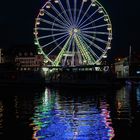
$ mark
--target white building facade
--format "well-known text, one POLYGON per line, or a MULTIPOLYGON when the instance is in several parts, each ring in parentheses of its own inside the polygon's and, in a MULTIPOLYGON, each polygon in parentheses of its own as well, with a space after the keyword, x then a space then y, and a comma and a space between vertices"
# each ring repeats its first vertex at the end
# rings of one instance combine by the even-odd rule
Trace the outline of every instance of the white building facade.
POLYGON ((129 76, 129 67, 128 63, 127 58, 122 58, 117 62, 115 62, 115 72, 118 78, 124 78, 129 76))
POLYGON ((29 54, 25 52, 26 53, 20 53, 15 57, 15 61, 17 68, 17 70, 22 71, 38 71, 41 67, 43 64, 44 60, 43 55, 36 54, 35 56, 31 51, 29 54))

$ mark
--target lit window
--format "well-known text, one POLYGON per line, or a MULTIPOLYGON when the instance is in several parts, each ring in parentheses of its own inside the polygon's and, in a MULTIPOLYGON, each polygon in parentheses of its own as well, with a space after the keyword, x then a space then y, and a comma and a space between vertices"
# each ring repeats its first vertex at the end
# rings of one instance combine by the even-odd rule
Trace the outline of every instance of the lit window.
POLYGON ((137 74, 140 74, 140 71, 136 71, 137 74))

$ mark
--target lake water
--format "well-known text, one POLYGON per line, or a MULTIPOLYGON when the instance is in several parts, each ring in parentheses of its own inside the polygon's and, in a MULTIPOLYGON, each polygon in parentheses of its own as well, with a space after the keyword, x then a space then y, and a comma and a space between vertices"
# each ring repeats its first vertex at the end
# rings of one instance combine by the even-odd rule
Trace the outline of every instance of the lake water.
POLYGON ((9 138, 15 140, 129 140, 136 140, 140 139, 139 137, 140 129, 140 86, 125 86, 120 89, 116 90, 95 90, 83 91, 71 89, 65 90, 55 90, 47 88, 39 89, 32 88, 28 89, 24 88, 17 88, 13 89, 9 88, 5 88, 1 89, 0 94, 0 140, 6 140, 9 138))

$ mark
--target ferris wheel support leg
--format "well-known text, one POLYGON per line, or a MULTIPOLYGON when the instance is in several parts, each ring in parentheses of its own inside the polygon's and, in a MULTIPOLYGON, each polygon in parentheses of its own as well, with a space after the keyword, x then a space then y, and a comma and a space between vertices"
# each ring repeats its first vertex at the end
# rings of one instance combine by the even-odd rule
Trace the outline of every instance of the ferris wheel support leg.
POLYGON ((70 36, 65 44, 63 48, 60 52, 56 59, 55 60, 53 64, 54 66, 58 66, 62 58, 64 53, 67 49, 69 45, 68 45, 72 37, 73 36, 70 36))

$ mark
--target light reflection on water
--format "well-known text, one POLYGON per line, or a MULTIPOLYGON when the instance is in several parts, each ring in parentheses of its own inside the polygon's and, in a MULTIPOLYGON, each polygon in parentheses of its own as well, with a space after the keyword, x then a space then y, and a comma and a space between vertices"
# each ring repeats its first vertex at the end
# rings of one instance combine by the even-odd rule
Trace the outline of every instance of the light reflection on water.
POLYGON ((116 102, 117 116, 116 115, 117 119, 130 120, 131 118, 131 113, 130 100, 129 102, 130 98, 130 90, 129 88, 131 87, 124 87, 120 89, 116 94, 116 102))
POLYGON ((83 91, 67 91, 43 89, 44 90, 31 91, 27 90, 27 91, 18 90, 11 91, 12 95, 7 92, 3 92, 3 97, 0 93, 0 140, 6 140, 10 134, 11 139, 26 140, 112 140, 126 140, 128 139, 133 140, 138 139, 133 136, 139 136, 140 124, 140 86, 126 86, 118 90, 108 91, 89 91, 91 92, 83 91), (5 138, 1 138, 2 135, 5 138), (12 131, 12 136, 11 133, 11 129, 12 131))
POLYGON ((136 93, 137 105, 136 104, 137 107, 137 112, 140 112, 140 86, 136 89, 136 93))
POLYGON ((110 116, 109 105, 106 101, 104 96, 100 98, 83 99, 77 96, 72 97, 60 97, 61 93, 60 93, 46 89, 46 90, 41 100, 37 101, 38 103, 36 107, 35 105, 35 112, 33 118, 32 117, 33 123, 29 125, 34 127, 33 128, 34 132, 33 137, 33 139, 38 140, 46 139, 47 140, 88 140, 86 139, 95 140, 110 140, 113 136, 114 138, 114 131, 112 127, 112 121, 110 116))

